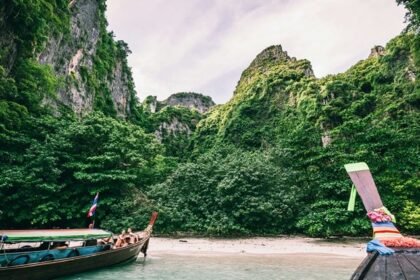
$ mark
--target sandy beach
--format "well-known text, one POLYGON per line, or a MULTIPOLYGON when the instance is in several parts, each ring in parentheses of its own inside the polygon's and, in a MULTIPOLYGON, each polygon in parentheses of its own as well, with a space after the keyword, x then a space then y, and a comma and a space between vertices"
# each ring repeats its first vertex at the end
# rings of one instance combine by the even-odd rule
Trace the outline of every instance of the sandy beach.
POLYGON ((238 239, 221 239, 199 238, 174 238, 152 237, 149 247, 149 253, 153 255, 160 254, 171 254, 188 255, 192 254, 203 255, 232 254, 243 255, 265 255, 288 254, 327 254, 358 258, 363 259, 366 255, 366 241, 348 239, 330 240, 300 237, 280 237, 270 238, 262 237, 238 239))
POLYGON ((230 280, 234 279, 247 280, 263 279, 272 280, 299 280, 303 279, 314 280, 345 280, 349 278, 365 256, 366 239, 341 239, 327 240, 293 236, 244 238, 227 239, 217 238, 197 238, 189 237, 175 238, 157 237, 153 236, 150 241, 148 253, 146 259, 141 254, 136 262, 121 266, 115 266, 68 277, 62 280, 74 280, 87 279, 92 280, 137 279, 160 280, 166 279, 181 280, 230 280))

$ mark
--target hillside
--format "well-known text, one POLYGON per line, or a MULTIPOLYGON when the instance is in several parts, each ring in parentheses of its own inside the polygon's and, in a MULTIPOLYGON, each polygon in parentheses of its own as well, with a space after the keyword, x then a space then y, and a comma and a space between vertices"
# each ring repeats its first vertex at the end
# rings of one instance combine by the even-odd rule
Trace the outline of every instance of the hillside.
POLYGON ((127 64, 128 47, 123 41, 114 41, 113 34, 106 30, 107 23, 105 17, 105 0, 86 0, 58 1, 35 0, 31 1, 3 1, 0 9, 0 194, 2 201, 0 208, 0 223, 2 227, 15 228, 44 227, 85 227, 85 209, 90 203, 92 194, 100 192, 103 212, 97 216, 99 220, 109 215, 112 207, 124 208, 125 199, 134 195, 142 196, 139 189, 156 182, 168 172, 166 160, 163 156, 164 148, 153 136, 137 125, 145 123, 145 117, 137 103, 131 71, 127 64))
POLYGON ((374 47, 370 56, 343 73, 318 79, 314 76, 309 62, 291 57, 279 46, 271 46, 260 53, 243 73, 232 98, 228 103, 214 108, 197 126, 196 132, 193 136, 193 161, 181 166, 163 183, 153 188, 150 195, 161 201, 163 210, 176 225, 168 222, 168 231, 178 230, 217 234, 283 233, 300 232, 317 236, 352 234, 368 234, 370 227, 360 203, 356 212, 346 212, 346 205, 351 186, 343 168, 344 163, 359 161, 367 161, 372 170, 385 203, 391 211, 397 214, 400 226, 406 230, 418 233, 419 225, 415 220, 420 210, 415 201, 420 197, 417 178, 419 149, 419 74, 416 53, 417 35, 408 32, 390 41, 386 48, 374 47))
POLYGON ((160 212, 155 231, 171 234, 179 232, 210 235, 304 234, 314 236, 370 235, 371 229, 359 200, 353 213, 346 210, 351 184, 343 168, 344 163, 364 160, 370 167, 385 204, 397 217, 398 225, 405 233, 420 234, 419 180, 420 122, 420 49, 418 1, 397 0, 408 9, 409 27, 384 47, 373 46, 371 55, 343 73, 316 78, 308 60, 294 58, 279 45, 268 47, 255 57, 243 72, 232 97, 227 103, 215 106, 210 97, 195 93, 177 93, 162 101, 148 96, 142 104, 138 102, 130 69, 127 63, 128 46, 106 30, 105 0, 48 1, 44 0, 25 1, 11 0, 0 6, 0 195, 0 225, 5 228, 85 227, 87 223, 85 216, 94 194, 101 193, 96 219, 96 226, 116 231, 129 227, 138 228, 146 223, 152 209, 160 212))
POLYGON ((181 160, 186 159, 191 151, 190 139, 195 131, 197 123, 204 117, 206 112, 215 105, 211 97, 196 93, 188 92, 180 92, 169 96, 168 98, 162 101, 158 101, 156 96, 147 96, 142 103, 142 109, 148 121, 148 131, 155 134, 157 138, 165 147, 165 154, 168 156, 174 156, 181 160))

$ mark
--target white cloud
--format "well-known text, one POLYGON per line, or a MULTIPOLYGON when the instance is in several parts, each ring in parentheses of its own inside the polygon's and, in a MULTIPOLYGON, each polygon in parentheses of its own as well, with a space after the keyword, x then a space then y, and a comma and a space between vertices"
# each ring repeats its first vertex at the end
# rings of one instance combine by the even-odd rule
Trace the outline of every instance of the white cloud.
POLYGON ((367 57, 371 48, 375 45, 384 45, 404 28, 404 9, 391 0, 241 0, 140 0, 108 0, 108 21, 117 38, 126 41, 133 53, 129 57, 138 93, 141 99, 150 94, 156 95, 161 99, 179 91, 195 91, 212 96, 217 103, 224 103, 231 97, 241 73, 258 53, 270 45, 281 44, 289 55, 310 60, 313 66, 315 74, 319 77, 344 71, 359 60, 367 57))

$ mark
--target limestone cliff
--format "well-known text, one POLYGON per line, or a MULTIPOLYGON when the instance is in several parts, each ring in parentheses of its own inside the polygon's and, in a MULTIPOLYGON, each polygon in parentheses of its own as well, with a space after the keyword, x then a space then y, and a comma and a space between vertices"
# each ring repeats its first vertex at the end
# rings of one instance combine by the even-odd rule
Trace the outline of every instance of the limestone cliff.
POLYGON ((418 109, 418 68, 415 63, 417 51, 414 43, 418 38, 416 34, 408 32, 393 39, 385 47, 375 46, 368 58, 357 63, 346 72, 317 79, 314 75, 309 61, 304 59, 299 60, 288 55, 279 45, 267 48, 260 53, 243 72, 231 100, 212 110, 198 123, 193 140, 197 154, 210 149, 219 143, 225 143, 246 149, 260 149, 274 146, 282 139, 288 138, 287 134, 299 127, 311 125, 317 140, 316 147, 326 147, 347 138, 346 129, 357 123, 372 127, 383 121, 393 122, 401 118, 411 119, 418 109))
POLYGON ((289 56, 280 45, 265 48, 250 64, 243 72, 232 97, 228 102, 210 111, 207 117, 197 125, 195 143, 197 147, 207 149, 222 139, 235 145, 239 144, 255 148, 260 148, 275 139, 274 128, 278 125, 274 122, 291 106, 295 106, 298 100, 296 85, 307 83, 315 79, 310 62, 304 59, 300 60, 289 56))
POLYGON ((0 64, 12 76, 16 75, 18 66, 14 62, 31 58, 32 64, 36 63, 50 68, 57 79, 56 96, 42 96, 42 105, 51 108, 56 112, 62 107, 67 107, 80 116, 95 110, 110 115, 125 119, 130 115, 131 109, 135 101, 135 91, 130 69, 127 65, 126 56, 129 51, 126 44, 122 41, 114 42, 113 35, 106 30, 107 23, 104 15, 106 6, 104 0, 96 0, 48 1, 41 0, 31 3, 9 3, 0 9, 0 46, 3 51, 0 55, 0 64), (28 17, 35 18, 35 22, 28 22, 28 31, 22 30, 28 17), (34 14, 39 11, 39 15, 34 14))
POLYGON ((215 104, 211 97, 203 95, 198 93, 190 92, 182 92, 176 93, 171 95, 166 99, 162 101, 157 100, 156 96, 149 96, 144 100, 143 105, 144 109, 153 113, 158 111, 167 106, 173 106, 171 107, 178 106, 183 107, 195 110, 202 114, 208 111, 211 107, 215 106, 215 104))
POLYGON ((149 96, 143 101, 142 105, 143 109, 146 113, 151 124, 149 130, 154 133, 159 141, 164 144, 166 150, 166 154, 171 156, 184 157, 189 154, 188 149, 191 135, 195 130, 197 124, 203 117, 208 110, 215 105, 211 97, 196 93, 176 93, 162 101, 158 101, 156 96, 149 96))

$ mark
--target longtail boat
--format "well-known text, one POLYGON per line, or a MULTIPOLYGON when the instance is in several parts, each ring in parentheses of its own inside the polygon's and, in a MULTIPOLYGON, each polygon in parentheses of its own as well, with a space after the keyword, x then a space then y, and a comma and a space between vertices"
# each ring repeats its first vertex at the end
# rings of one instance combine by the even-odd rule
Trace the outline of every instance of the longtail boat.
POLYGON ((123 237, 127 238, 127 243, 120 247, 116 246, 120 237, 115 238, 112 233, 104 230, 96 229, 70 229, 38 230, 0 230, 1 241, 0 242, 0 280, 32 280, 51 279, 67 275, 104 267, 136 259, 141 251, 146 256, 149 242, 154 223, 157 217, 157 212, 154 212, 148 225, 145 230, 124 235, 123 237), (32 244, 41 244, 34 248, 32 244), (70 245, 61 246, 66 242, 70 245), (71 245, 73 242, 75 246, 71 245))
POLYGON ((374 239, 367 245, 373 241, 372 249, 353 274, 350 280, 375 279, 397 279, 416 280, 420 279, 420 241, 413 238, 404 237, 394 225, 395 219, 393 216, 383 204, 368 166, 363 162, 344 165, 344 166, 362 200, 364 206, 372 223, 374 239))

